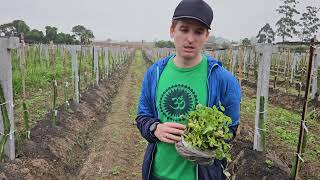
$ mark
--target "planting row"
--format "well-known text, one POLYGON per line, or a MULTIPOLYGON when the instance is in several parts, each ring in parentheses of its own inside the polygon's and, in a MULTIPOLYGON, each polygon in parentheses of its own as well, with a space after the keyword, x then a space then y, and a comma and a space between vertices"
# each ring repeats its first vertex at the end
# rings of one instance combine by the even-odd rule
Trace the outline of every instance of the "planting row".
POLYGON ((99 82, 111 76, 123 63, 127 63, 134 50, 132 49, 116 47, 86 46, 71 46, 50 44, 28 45, 23 42, 19 43, 17 39, 9 38, 1 38, 1 52, 0 56, 1 62, 0 105, 2 113, 0 116, 0 155, 2 155, 7 143, 6 153, 12 160, 14 157, 15 145, 19 145, 22 140, 26 138, 30 138, 30 129, 48 113, 54 125, 57 121, 58 109, 67 111, 70 102, 79 103, 80 101, 81 93, 89 88, 99 84, 99 82), (14 43, 16 47, 9 47, 14 43))
MULTIPOLYGON (((306 85, 306 80, 309 55, 309 50, 295 50, 287 46, 273 46, 273 51, 271 55, 270 74, 269 79, 270 87, 293 95, 300 96, 302 95, 306 85)), ((241 80, 251 81, 255 84, 257 83, 259 62, 261 61, 261 55, 256 50, 256 46, 251 47, 238 47, 233 49, 219 50, 211 52, 212 55, 223 62, 224 66, 241 80)), ((312 76, 311 95, 312 99, 319 100, 320 88, 320 48, 317 48, 313 56, 312 76)))

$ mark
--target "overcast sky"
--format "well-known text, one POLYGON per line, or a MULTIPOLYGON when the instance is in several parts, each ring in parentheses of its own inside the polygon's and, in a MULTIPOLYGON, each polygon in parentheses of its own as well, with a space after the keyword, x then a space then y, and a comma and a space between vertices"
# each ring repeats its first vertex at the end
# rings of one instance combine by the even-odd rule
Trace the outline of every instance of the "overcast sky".
MULTIPOLYGON (((169 40, 169 28, 173 12, 180 0, 0 0, 0 24, 7 23, 15 19, 19 19, 23 20, 32 28, 43 30, 46 25, 56 26, 59 32, 70 33, 73 26, 80 24, 92 30, 97 40, 105 40, 109 38, 120 41, 138 41, 145 40, 149 41, 160 40, 169 40)), ((280 5, 281 0, 206 0, 213 8, 214 15, 211 34, 215 36, 223 37, 232 40, 238 41, 243 38, 255 36, 263 25, 268 22, 274 28, 275 23, 279 18, 276 8, 280 5)), ((297 7, 301 12, 308 5, 320 7, 320 0, 301 0, 297 7)))

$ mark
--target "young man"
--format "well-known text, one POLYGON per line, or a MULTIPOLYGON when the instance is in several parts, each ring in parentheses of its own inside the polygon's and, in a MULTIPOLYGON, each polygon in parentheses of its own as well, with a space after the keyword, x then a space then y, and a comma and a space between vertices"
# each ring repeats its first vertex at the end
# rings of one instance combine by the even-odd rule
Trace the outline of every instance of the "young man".
POLYGON ((149 68, 144 77, 138 109, 138 114, 136 119, 138 128, 143 136, 149 143, 146 150, 142 170, 142 175, 144 180, 197 180, 216 180, 225 179, 223 172, 224 161, 215 160, 212 165, 199 165, 185 159, 176 152, 175 143, 179 141, 187 123, 185 120, 179 119, 180 115, 184 115, 193 110, 197 104, 201 104, 211 107, 215 105, 218 106, 220 101, 225 108, 225 114, 231 118, 233 122, 230 129, 234 136, 239 123, 240 111, 240 99, 241 97, 240 88, 237 81, 220 63, 209 56, 202 54, 203 46, 207 42, 209 35, 209 31, 213 16, 212 8, 202 0, 183 0, 176 8, 173 17, 172 24, 170 28, 170 35, 174 41, 176 54, 159 60, 149 68))

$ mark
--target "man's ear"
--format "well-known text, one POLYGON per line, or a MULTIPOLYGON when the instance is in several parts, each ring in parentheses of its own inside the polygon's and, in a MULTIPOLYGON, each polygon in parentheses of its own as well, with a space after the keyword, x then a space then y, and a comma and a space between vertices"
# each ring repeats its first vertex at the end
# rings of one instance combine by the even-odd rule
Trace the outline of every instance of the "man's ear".
POLYGON ((210 34, 209 30, 207 30, 206 35, 206 40, 207 42, 210 34))
POLYGON ((170 28, 170 37, 173 38, 174 37, 175 29, 172 25, 170 28))

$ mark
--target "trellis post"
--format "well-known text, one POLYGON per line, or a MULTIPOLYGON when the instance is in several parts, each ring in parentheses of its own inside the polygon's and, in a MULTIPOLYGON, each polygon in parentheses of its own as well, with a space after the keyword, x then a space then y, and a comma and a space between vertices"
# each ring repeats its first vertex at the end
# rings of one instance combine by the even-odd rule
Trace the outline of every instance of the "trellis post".
POLYGON ((1 87, 0 91, 2 91, 4 98, 1 98, 6 102, 1 102, 0 105, 1 112, 6 111, 10 125, 9 129, 5 129, 4 124, 4 118, 0 112, 0 139, 7 136, 8 140, 5 147, 5 153, 12 161, 15 157, 15 152, 14 129, 14 118, 13 113, 14 109, 13 98, 12 75, 11 53, 10 50, 18 48, 19 44, 19 39, 16 37, 11 37, 9 38, 0 38, 0 81, 1 87))
POLYGON ((253 149, 259 151, 265 151, 266 139, 266 130, 267 112, 268 98, 269 82, 270 68, 272 53, 277 51, 277 48, 271 44, 258 44, 256 48, 256 52, 260 55, 259 70, 258 74, 256 107, 255 129, 254 138, 254 145, 253 149))

